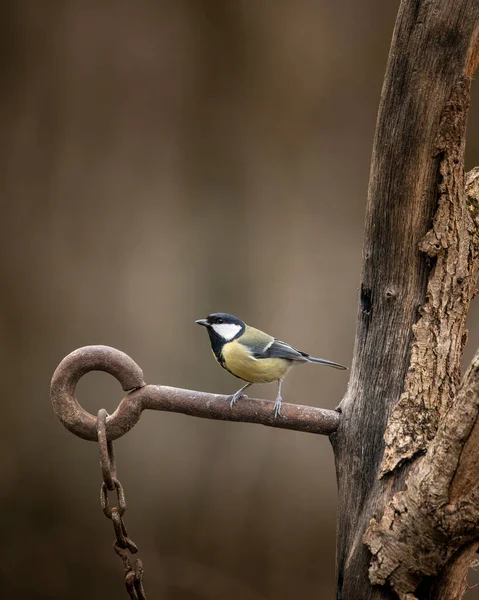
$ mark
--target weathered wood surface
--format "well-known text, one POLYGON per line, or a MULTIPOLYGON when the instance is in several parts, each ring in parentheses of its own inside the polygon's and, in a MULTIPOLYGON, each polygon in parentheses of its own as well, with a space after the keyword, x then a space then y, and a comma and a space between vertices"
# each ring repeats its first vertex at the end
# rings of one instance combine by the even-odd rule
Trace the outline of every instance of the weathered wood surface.
POLYGON ((461 444, 467 444, 477 416, 474 393, 458 390, 460 375, 459 362, 466 337, 465 318, 477 281, 477 193, 472 182, 468 202, 464 190, 463 161, 470 83, 478 59, 479 0, 402 1, 395 27, 380 104, 369 183, 360 303, 353 364, 347 393, 341 404, 342 416, 339 429, 333 436, 339 491, 337 569, 337 600, 404 599, 445 600, 462 588, 467 563, 474 549, 472 529, 461 541, 458 536, 467 524, 449 497, 457 466, 463 464, 465 476, 452 488, 459 490, 459 502, 469 502, 469 526, 476 517, 472 501, 477 491, 471 482, 466 494, 463 489, 476 467, 460 456, 461 444), (470 416, 469 429, 460 434, 461 441, 447 448, 447 432, 453 433, 462 415, 453 409, 460 400, 470 416), (435 461, 446 452, 448 469, 435 489, 427 478, 427 469, 439 468, 435 461), (427 547, 441 546, 431 558, 427 556, 427 547), (408 502, 418 510, 410 516, 408 502), (435 530, 441 518, 441 533, 435 530))

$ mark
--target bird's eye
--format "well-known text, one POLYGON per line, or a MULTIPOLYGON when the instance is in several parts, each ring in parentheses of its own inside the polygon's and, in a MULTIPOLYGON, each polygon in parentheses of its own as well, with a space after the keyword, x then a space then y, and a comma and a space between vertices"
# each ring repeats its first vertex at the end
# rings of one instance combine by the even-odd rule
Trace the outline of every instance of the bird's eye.
POLYGON ((220 324, 224 323, 224 320, 222 318, 218 318, 217 321, 218 324, 220 324))

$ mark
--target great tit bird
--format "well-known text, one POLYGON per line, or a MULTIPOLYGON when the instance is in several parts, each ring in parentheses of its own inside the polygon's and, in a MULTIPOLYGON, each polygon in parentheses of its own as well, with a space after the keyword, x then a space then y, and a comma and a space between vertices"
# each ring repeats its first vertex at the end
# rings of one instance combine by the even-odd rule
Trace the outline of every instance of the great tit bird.
POLYGON ((207 328, 213 353, 218 363, 226 370, 236 377, 248 382, 233 395, 230 403, 231 407, 243 396, 246 389, 254 383, 265 383, 278 382, 278 391, 274 411, 275 419, 281 412, 281 387, 283 379, 291 367, 298 364, 310 362, 322 364, 339 369, 347 369, 344 366, 321 358, 315 358, 304 352, 299 351, 290 345, 275 338, 262 331, 247 325, 237 317, 224 313, 212 313, 205 319, 200 319, 195 322, 207 328))

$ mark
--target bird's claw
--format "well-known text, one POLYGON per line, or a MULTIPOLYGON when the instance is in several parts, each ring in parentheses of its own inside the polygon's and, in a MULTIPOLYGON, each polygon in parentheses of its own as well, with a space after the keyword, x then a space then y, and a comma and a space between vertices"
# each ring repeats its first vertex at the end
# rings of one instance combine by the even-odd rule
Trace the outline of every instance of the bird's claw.
POLYGON ((275 403, 274 408, 274 419, 276 419, 281 414, 282 398, 281 396, 278 396, 275 403))
POLYGON ((247 395, 242 392, 236 392, 232 397, 230 403, 230 407, 233 408, 237 401, 242 398, 247 398, 247 395))

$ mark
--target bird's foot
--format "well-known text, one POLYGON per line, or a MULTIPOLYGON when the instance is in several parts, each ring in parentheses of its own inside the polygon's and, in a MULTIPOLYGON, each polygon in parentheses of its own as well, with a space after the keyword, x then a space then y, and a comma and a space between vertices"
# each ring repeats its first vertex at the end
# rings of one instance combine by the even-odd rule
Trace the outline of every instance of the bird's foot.
POLYGON ((278 395, 274 406, 274 419, 276 419, 281 414, 282 398, 280 395, 278 395))
POLYGON ((240 390, 234 394, 231 399, 230 403, 230 407, 233 408, 237 401, 242 398, 247 398, 247 395, 241 390, 240 390))

